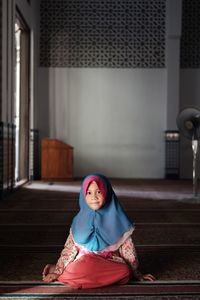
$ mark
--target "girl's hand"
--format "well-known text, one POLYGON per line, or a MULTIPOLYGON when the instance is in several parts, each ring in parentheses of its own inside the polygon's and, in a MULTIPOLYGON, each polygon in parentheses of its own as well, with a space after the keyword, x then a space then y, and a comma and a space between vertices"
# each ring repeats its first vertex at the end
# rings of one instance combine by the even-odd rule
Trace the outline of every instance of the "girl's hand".
POLYGON ((56 280, 59 276, 58 274, 54 273, 55 267, 55 265, 49 264, 47 264, 44 268, 42 274, 42 278, 44 282, 48 283, 56 280))
POLYGON ((153 275, 149 274, 145 274, 141 276, 139 280, 140 281, 155 281, 156 279, 153 275))
POLYGON ((51 264, 47 264, 44 268, 42 274, 42 275, 46 275, 45 276, 51 273, 54 273, 55 267, 55 265, 51 264))
POLYGON ((43 281, 47 283, 49 283, 55 281, 59 276, 59 274, 54 273, 50 273, 46 275, 44 273, 43 276, 43 281))

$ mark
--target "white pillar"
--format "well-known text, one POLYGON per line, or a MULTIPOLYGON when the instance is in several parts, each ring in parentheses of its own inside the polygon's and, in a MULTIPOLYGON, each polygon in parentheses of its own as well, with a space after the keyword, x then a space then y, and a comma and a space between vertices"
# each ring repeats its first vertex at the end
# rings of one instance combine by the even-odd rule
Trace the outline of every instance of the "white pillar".
POLYGON ((167 115, 166 126, 168 130, 177 130, 176 121, 177 116, 179 112, 180 92, 180 47, 181 29, 182 7, 182 0, 167 0, 166 19, 166 56, 167 78, 167 115))
POLYGON ((3 122, 13 123, 13 110, 14 88, 15 68, 15 64, 14 60, 15 54, 15 49, 14 45, 15 41, 15 34, 14 36, 15 28, 15 1, 11 0, 3 0, 2 3, 2 13, 3 11, 2 18, 2 57, 2 114, 1 118, 3 122))

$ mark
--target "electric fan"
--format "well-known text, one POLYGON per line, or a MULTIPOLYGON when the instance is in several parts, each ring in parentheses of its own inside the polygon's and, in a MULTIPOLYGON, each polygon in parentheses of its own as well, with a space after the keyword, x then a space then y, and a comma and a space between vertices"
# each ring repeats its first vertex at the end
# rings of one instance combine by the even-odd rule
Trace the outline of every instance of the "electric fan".
POLYGON ((198 108, 194 107, 187 107, 181 111, 177 117, 177 126, 180 131, 186 138, 190 139, 192 143, 193 157, 193 189, 194 197, 197 197, 197 158, 199 145, 200 133, 200 111, 198 108))

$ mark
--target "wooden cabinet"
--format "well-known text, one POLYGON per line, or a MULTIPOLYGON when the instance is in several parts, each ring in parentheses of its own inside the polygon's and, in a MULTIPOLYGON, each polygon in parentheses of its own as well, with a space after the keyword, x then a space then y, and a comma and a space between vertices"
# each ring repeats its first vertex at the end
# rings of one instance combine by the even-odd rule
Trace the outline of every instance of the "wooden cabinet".
POLYGON ((60 141, 56 139, 44 139, 42 140, 41 151, 41 155, 42 173, 42 180, 61 181, 65 181, 73 178, 73 147, 60 141))

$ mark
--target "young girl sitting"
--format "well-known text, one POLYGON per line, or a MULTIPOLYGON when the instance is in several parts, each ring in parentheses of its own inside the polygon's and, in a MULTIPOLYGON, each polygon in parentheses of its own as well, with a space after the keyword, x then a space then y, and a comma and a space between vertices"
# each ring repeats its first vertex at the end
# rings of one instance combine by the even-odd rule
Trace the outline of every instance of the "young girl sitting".
POLYGON ((48 283, 56 280, 76 288, 92 288, 116 284, 126 284, 132 279, 141 281, 146 280, 152 281, 155 280, 151 274, 143 275, 138 271, 138 262, 136 253, 133 242, 131 237, 134 229, 133 223, 128 219, 115 194, 109 181, 105 176, 98 174, 93 174, 85 177, 82 184, 79 199, 80 211, 73 219, 69 235, 56 265, 46 265, 43 271, 43 281, 48 283))

